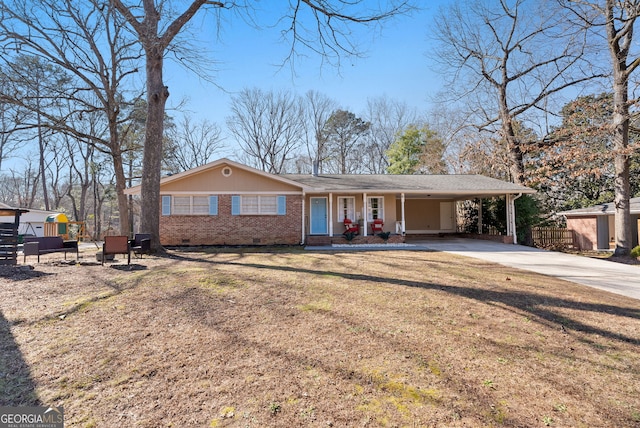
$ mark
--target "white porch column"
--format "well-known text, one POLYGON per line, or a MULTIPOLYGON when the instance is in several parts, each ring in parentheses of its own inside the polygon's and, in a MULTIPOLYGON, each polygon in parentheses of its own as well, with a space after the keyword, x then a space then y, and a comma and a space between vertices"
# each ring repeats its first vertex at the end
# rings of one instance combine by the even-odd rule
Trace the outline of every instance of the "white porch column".
POLYGON ((333 198, 332 197, 332 193, 329 193, 329 236, 333 237, 333 218, 332 216, 333 212, 332 203, 333 198))
POLYGON ((367 194, 363 192, 363 209, 362 207, 363 213, 363 227, 364 231, 363 232, 363 236, 367 236, 368 231, 367 212, 367 194))
POLYGON ((405 236, 406 232, 405 217, 405 195, 403 192, 401 195, 401 230, 402 236, 405 236))
POLYGON ((478 231, 479 234, 482 234, 483 228, 483 223, 482 204, 482 198, 479 198, 477 203, 478 217, 477 223, 478 231))

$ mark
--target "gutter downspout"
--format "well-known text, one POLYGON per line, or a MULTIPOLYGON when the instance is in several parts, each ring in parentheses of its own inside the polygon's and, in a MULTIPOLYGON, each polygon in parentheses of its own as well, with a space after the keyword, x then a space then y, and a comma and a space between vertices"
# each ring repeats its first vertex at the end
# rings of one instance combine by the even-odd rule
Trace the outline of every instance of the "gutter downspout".
POLYGON ((305 245, 306 230, 305 229, 305 215, 306 199, 306 195, 304 191, 302 193, 302 208, 301 213, 302 211, 301 220, 301 228, 302 232, 301 241, 301 245, 305 245))

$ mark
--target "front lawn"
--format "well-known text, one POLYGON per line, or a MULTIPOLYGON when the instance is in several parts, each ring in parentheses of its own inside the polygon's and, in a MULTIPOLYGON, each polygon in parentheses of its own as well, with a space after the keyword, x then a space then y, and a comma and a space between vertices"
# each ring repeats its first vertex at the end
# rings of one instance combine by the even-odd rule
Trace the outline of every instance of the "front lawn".
POLYGON ((147 257, 101 267, 91 252, 83 255, 81 264, 54 263, 61 257, 49 255, 31 271, 0 268, 0 405, 64 405, 66 427, 226 427, 330 427, 473 427, 482 426, 535 427, 636 427, 640 425, 640 301, 535 274, 444 253, 416 251, 323 252, 282 249, 172 250, 169 257, 147 257))

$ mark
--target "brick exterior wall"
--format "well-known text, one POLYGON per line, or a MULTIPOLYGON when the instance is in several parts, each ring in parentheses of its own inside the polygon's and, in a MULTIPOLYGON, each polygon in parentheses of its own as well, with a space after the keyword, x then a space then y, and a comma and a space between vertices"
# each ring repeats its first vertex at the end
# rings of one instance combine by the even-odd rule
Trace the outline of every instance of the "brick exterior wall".
POLYGON ((405 242, 405 237, 397 234, 391 234, 386 242, 381 237, 373 235, 366 236, 359 235, 354 237, 352 241, 348 241, 344 236, 338 235, 333 237, 322 235, 307 235, 306 240, 306 245, 317 246, 329 246, 333 244, 351 244, 355 245, 374 244, 382 244, 384 243, 397 244, 405 242))
POLYGON ((597 250, 597 220, 596 216, 591 216, 589 217, 581 217, 567 218, 567 228, 574 231, 575 241, 576 248, 580 250, 597 250))
POLYGON ((231 195, 218 195, 218 215, 214 216, 200 215, 180 215, 160 216, 160 243, 165 246, 226 245, 232 246, 241 245, 297 245, 301 243, 302 229, 301 221, 302 211, 302 195, 286 195, 286 215, 231 215, 231 195))

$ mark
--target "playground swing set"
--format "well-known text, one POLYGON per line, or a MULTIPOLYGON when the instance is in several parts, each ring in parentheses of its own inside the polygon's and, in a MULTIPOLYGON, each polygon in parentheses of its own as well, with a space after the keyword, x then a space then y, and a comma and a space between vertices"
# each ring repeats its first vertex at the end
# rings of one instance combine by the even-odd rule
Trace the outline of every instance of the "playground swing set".
POLYGON ((66 215, 62 213, 49 215, 46 219, 44 225, 44 236, 59 236, 66 240, 72 240, 83 241, 91 236, 86 235, 85 226, 85 222, 77 221, 69 221, 66 215))

